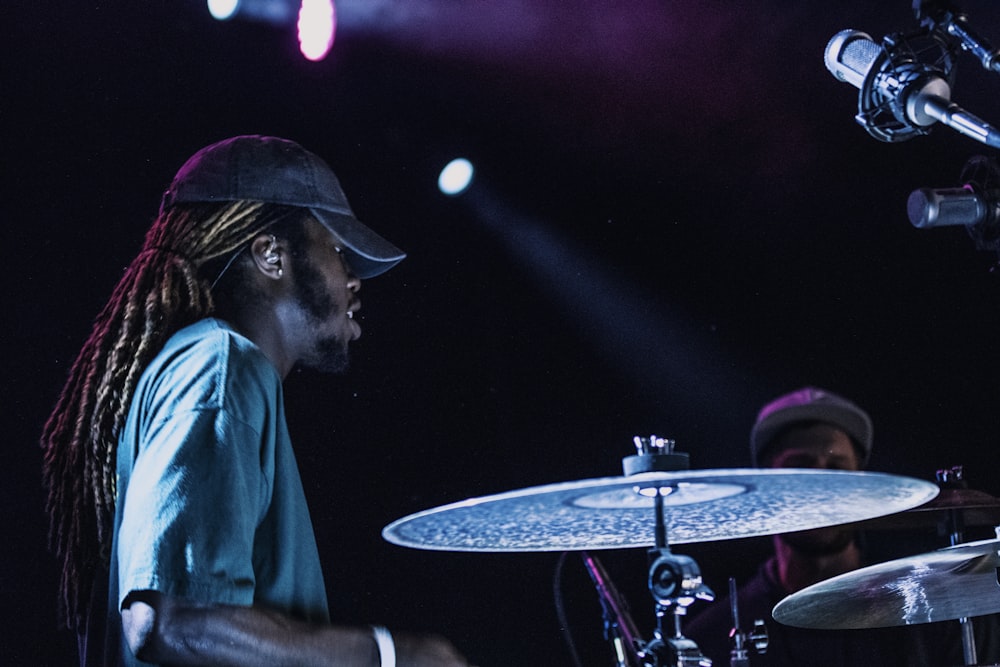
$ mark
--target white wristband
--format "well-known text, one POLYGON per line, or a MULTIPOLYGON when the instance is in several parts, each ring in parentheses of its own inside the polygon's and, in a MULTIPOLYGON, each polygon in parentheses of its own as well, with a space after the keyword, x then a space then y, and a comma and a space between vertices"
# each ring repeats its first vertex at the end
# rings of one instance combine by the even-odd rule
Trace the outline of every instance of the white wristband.
POLYGON ((372 632, 378 649, 381 667, 396 667, 396 657, 395 644, 391 633, 385 626, 371 626, 372 632))

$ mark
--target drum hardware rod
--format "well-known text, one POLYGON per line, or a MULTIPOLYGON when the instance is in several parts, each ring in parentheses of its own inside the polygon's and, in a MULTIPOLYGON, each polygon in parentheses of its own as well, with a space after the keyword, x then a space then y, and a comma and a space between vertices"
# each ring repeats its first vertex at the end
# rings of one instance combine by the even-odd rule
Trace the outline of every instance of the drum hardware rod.
POLYGON ((658 488, 654 503, 655 519, 654 533, 655 549, 659 551, 669 551, 664 513, 664 504, 663 495, 658 488))
POLYGON ((758 654, 765 654, 768 643, 768 636, 766 627, 762 619, 755 619, 753 629, 748 633, 740 629, 737 588, 735 577, 729 577, 729 591, 733 624, 730 634, 734 642, 734 646, 730 654, 730 667, 749 667, 750 663, 747 645, 748 641, 755 649, 758 654))
MULTIPOLYGON (((969 617, 960 617, 958 621, 960 625, 965 665, 974 665, 978 662, 973 623, 969 617)), ((964 466, 957 465, 947 469, 940 469, 936 471, 936 479, 940 486, 962 489, 967 489, 968 485, 964 475, 964 466)), ((964 542, 964 518, 961 509, 948 509, 947 514, 947 529, 951 546, 955 546, 964 542)))
POLYGON ((731 604, 731 612, 733 624, 732 629, 730 634, 733 639, 734 644, 730 654, 730 667, 749 667, 750 663, 749 658, 749 652, 745 645, 746 637, 740 628, 736 582, 734 577, 729 577, 729 592, 731 604))

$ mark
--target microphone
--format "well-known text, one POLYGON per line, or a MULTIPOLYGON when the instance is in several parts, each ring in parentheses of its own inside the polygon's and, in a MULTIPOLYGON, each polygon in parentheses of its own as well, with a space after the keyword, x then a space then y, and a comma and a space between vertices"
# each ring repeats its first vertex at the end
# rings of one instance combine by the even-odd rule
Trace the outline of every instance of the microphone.
POLYGON ((944 226, 972 226, 984 223, 991 208, 995 211, 1000 202, 993 202, 991 207, 989 202, 972 187, 968 185, 956 188, 921 188, 912 192, 907 199, 907 212, 911 223, 914 227, 922 229, 944 226))
POLYGON ((965 226, 979 250, 1000 250, 1000 165, 996 160, 983 156, 974 156, 966 163, 961 175, 962 186, 949 188, 922 188, 911 192, 907 202, 907 212, 912 226, 922 229, 945 226, 965 226))
POLYGON ((874 138, 888 142, 903 141, 919 134, 927 134, 934 123, 939 122, 963 134, 992 147, 1000 148, 1000 132, 984 121, 950 101, 950 54, 947 46, 932 30, 925 37, 933 48, 941 53, 939 60, 945 63, 946 69, 921 63, 917 56, 918 50, 907 39, 896 36, 886 37, 880 46, 868 34, 848 28, 839 32, 828 42, 824 55, 825 66, 838 80, 849 83, 860 90, 857 120, 874 138))

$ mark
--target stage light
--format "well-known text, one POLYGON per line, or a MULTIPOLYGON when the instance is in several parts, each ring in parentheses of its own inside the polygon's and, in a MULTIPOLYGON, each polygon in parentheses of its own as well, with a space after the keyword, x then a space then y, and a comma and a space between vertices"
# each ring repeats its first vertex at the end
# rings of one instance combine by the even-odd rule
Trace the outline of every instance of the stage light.
POLYGON ((225 20, 236 18, 259 21, 279 25, 289 25, 294 22, 296 13, 299 8, 299 3, 295 0, 207 0, 208 9, 212 16, 218 20, 225 20))
POLYGON ((448 163, 440 173, 438 180, 438 186, 441 192, 450 196, 457 196, 466 190, 471 183, 474 173, 474 168, 470 161, 464 158, 457 158, 448 163))
POLYGON ((239 3, 238 0, 208 0, 207 4, 209 11, 213 17, 218 20, 226 20, 232 17, 236 10, 239 3))
POLYGON ((336 17, 334 5, 332 0, 302 0, 297 25, 300 50, 304 57, 312 61, 322 60, 329 52, 333 44, 336 27, 336 17))

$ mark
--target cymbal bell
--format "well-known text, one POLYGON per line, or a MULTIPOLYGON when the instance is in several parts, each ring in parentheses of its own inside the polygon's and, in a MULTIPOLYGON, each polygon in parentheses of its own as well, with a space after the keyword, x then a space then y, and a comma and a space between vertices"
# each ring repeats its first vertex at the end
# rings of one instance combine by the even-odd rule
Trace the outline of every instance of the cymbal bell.
POLYGON ((937 497, 922 505, 902 512, 879 517, 859 523, 858 527, 867 530, 908 530, 937 527, 945 524, 950 516, 954 516, 964 527, 1000 526, 1000 499, 980 491, 969 489, 943 487, 937 497))
POLYGON ((400 518, 384 528, 383 538, 401 546, 432 550, 486 552, 560 551, 654 546, 655 540, 654 498, 645 496, 636 488, 660 489, 668 544, 680 544, 759 536, 850 523, 915 507, 932 499, 939 491, 935 484, 922 480, 880 473, 798 469, 730 469, 640 473, 624 477, 601 478, 547 485, 465 500, 400 518))
POLYGON ((856 629, 918 624, 984 615, 1000 612, 1000 584, 997 579, 997 569, 1000 565, 1000 540, 993 539, 967 543, 916 556, 899 559, 853 571, 810 586, 783 599, 774 607, 773 616, 777 622, 797 627, 823 629, 856 629))

